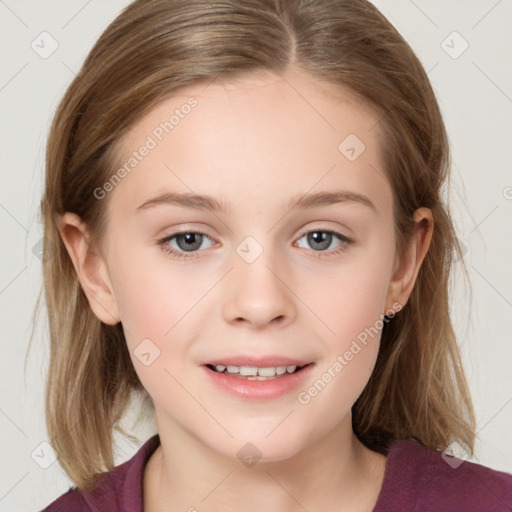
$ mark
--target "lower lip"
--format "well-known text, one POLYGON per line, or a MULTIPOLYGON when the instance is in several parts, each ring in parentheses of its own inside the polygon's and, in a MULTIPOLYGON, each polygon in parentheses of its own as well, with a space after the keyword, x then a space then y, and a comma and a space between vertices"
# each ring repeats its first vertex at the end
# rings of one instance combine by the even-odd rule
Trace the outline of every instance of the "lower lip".
POLYGON ((297 372, 289 374, 270 380, 249 380, 233 377, 210 370, 206 365, 202 367, 214 384, 223 390, 237 397, 252 400, 268 400, 277 398, 291 392, 307 379, 311 373, 314 363, 310 363, 297 372))

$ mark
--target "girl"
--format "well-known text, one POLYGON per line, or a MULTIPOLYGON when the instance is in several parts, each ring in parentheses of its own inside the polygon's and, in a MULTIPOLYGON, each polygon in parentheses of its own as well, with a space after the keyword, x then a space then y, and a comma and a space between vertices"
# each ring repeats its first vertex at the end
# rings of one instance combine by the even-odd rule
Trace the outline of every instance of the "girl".
POLYGON ((42 202, 45 236, 44 281, 51 335, 51 356, 46 399, 48 436, 63 468, 76 485, 45 509, 83 511, 270 511, 511 510, 512 476, 451 456, 453 450, 472 455, 476 424, 449 314, 448 285, 452 260, 461 253, 441 190, 449 174, 449 153, 446 133, 433 90, 417 57, 389 22, 367 0, 191 0, 136 0, 101 35, 60 104, 48 139, 46 183, 42 202), (154 411, 158 431, 129 461, 113 467, 113 433, 134 395, 142 396, 154 411))

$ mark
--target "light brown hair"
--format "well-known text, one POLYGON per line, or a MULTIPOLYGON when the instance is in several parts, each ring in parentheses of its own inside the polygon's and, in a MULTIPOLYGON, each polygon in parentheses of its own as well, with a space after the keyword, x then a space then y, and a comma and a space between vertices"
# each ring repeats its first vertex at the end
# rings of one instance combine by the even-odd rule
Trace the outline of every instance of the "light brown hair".
POLYGON ((50 359, 46 395, 46 419, 49 438, 65 471, 80 489, 92 488, 100 474, 113 468, 113 433, 135 392, 151 405, 151 399, 140 383, 129 356, 121 323, 106 326, 92 312, 57 228, 57 216, 73 211, 88 225, 92 243, 101 243, 107 221, 106 212, 108 197, 99 201, 92 192, 108 180, 116 168, 116 149, 121 138, 143 115, 184 86, 214 80, 228 80, 267 70, 281 74, 291 65, 321 80, 351 93, 378 112, 385 172, 393 191, 393 208, 397 255, 403 255, 414 223, 412 215, 420 206, 432 209, 434 224, 433 238, 408 303, 383 329, 381 346, 373 375, 352 409, 354 433, 370 448, 385 454, 394 439, 416 439, 426 447, 443 450, 455 439, 472 455, 475 425, 474 413, 449 312, 450 274, 457 257, 467 275, 449 210, 442 197, 450 172, 449 145, 438 103, 425 71, 408 44, 378 10, 366 0, 137 0, 124 9, 99 38, 58 106, 47 142, 45 187, 41 207, 44 226, 43 275, 50 334, 50 359))

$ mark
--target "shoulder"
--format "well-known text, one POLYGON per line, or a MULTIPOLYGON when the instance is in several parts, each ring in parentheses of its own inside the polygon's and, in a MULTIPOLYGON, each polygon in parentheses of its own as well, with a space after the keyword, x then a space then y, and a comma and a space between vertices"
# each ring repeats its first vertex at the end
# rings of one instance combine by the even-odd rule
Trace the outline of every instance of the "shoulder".
POLYGON ((414 441, 395 441, 389 451, 384 482, 379 500, 375 512, 385 511, 379 505, 401 507, 400 510, 409 510, 420 511, 435 510, 439 512, 459 510, 472 511, 486 511, 503 512, 512 510, 512 474, 494 470, 479 464, 447 456, 435 450, 429 449, 414 441))
POLYGON ((145 442, 129 460, 115 467, 109 472, 101 475, 93 489, 86 491, 72 488, 63 494, 45 508, 42 512, 94 512, 106 510, 110 512, 142 512, 142 486, 144 467, 152 454, 159 445, 159 438, 158 433, 145 442))
POLYGON ((66 512, 70 511, 81 512, 89 512, 91 509, 84 500, 82 494, 75 488, 71 488, 69 491, 63 494, 45 508, 42 512, 66 512))

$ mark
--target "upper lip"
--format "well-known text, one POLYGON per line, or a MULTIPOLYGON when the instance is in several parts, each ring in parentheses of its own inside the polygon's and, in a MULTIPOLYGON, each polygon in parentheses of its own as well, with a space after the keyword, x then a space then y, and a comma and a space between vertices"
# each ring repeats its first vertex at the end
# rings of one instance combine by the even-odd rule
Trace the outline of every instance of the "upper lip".
POLYGON ((256 367, 260 368, 267 367, 292 366, 304 366, 310 363, 312 361, 308 361, 276 355, 269 355, 267 356, 233 356, 223 357, 202 363, 202 364, 215 366, 220 365, 231 366, 256 367))

